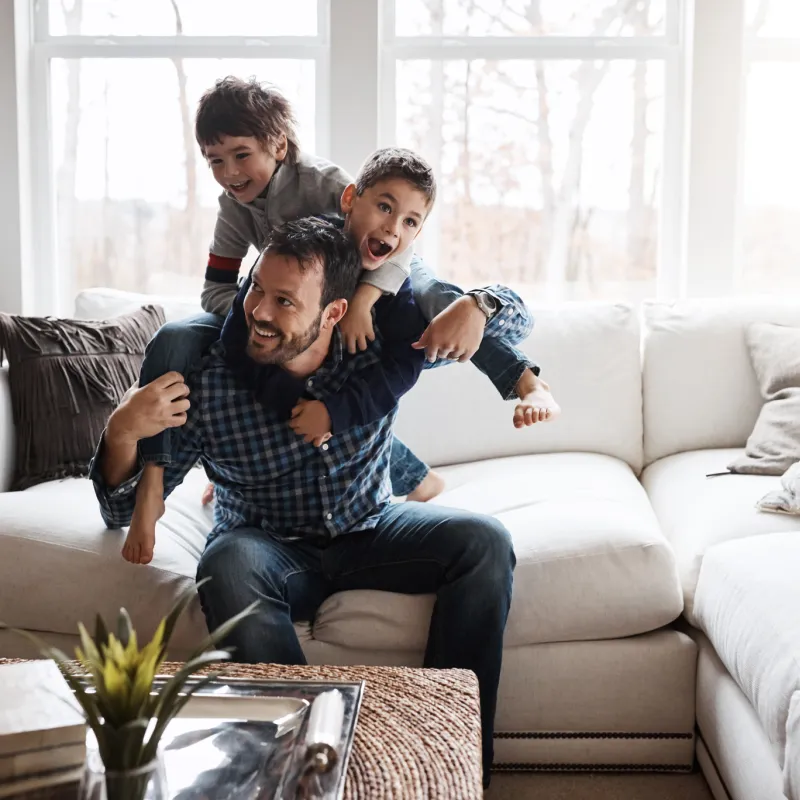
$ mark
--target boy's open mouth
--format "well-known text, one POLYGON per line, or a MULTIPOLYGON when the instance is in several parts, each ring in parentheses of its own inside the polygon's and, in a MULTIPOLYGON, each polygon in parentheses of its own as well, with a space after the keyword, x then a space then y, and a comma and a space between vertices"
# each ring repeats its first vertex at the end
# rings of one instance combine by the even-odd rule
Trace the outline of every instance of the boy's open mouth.
POLYGON ((240 192, 246 188, 250 181, 245 179, 244 181, 237 183, 232 183, 228 184, 230 190, 236 192, 240 192))
POLYGON ((374 257, 379 258, 386 256, 392 251, 392 247, 384 241, 376 238, 370 237, 367 242, 367 245, 370 252, 374 257))

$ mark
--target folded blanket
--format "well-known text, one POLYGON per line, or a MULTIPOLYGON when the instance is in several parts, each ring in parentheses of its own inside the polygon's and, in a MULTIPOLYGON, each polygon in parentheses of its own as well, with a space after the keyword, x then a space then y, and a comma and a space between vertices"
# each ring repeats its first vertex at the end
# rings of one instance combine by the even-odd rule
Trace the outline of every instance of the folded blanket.
POLYGON ((781 488, 768 493, 756 503, 756 507, 762 511, 795 515, 800 515, 800 461, 788 468, 781 478, 781 488))

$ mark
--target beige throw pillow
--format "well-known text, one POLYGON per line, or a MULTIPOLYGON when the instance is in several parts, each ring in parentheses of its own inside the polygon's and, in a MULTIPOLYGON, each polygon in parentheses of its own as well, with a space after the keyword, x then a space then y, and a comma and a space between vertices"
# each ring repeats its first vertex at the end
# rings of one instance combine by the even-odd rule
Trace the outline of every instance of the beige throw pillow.
POLYGON ((795 462, 800 461, 800 329, 772 324, 758 323, 748 326, 745 334, 753 368, 756 374, 764 403, 754 428, 746 443, 745 453, 729 465, 728 469, 738 473, 772 475, 781 475, 795 462))

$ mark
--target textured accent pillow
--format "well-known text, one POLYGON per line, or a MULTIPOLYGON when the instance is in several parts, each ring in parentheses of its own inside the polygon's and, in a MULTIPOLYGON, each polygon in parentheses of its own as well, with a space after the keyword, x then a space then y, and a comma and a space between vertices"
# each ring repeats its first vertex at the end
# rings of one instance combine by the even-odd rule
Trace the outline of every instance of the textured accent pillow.
POLYGON ((109 415, 138 376, 146 345, 164 321, 163 309, 155 306, 144 306, 134 312, 104 321, 85 321, 17 316, 0 313, 0 362, 4 355, 8 360, 13 415, 16 432, 15 473, 11 488, 17 491, 53 479, 88 475, 89 463, 109 415))
POLYGON ((800 328, 761 323, 747 326, 745 334, 753 368, 756 374, 764 403, 754 428, 747 441, 744 454, 728 466, 729 471, 739 473, 769 475, 782 475, 795 462, 800 460, 800 328))

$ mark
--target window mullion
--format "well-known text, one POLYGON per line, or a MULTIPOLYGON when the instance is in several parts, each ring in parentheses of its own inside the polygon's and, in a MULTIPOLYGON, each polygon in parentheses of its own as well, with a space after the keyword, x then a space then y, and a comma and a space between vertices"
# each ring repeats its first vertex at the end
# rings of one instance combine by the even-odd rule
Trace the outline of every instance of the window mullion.
POLYGON ((376 148, 379 140, 378 130, 380 107, 380 4, 375 0, 335 0, 330 7, 330 119, 331 139, 330 158, 353 175, 367 155, 376 148))
POLYGON ((737 249, 737 222, 740 200, 741 111, 743 64, 744 0, 705 0, 695 4, 692 56, 692 87, 691 108, 686 276, 686 292, 691 296, 725 295, 733 289, 737 249))

